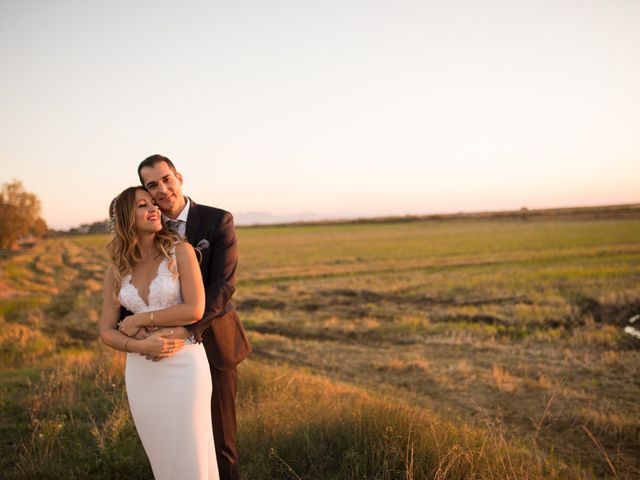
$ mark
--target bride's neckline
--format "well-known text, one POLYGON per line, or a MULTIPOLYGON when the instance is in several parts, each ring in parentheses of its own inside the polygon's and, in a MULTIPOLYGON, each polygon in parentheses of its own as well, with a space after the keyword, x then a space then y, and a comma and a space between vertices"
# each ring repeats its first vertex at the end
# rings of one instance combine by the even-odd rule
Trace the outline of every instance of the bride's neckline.
POLYGON ((132 286, 136 293, 138 297, 145 305, 148 308, 150 305, 149 301, 151 296, 152 288, 159 276, 161 266, 169 259, 163 258, 157 265, 155 274, 148 286, 147 291, 147 297, 146 299, 141 295, 139 287, 134 284, 132 280, 133 279, 132 274, 128 274, 128 284, 132 286))

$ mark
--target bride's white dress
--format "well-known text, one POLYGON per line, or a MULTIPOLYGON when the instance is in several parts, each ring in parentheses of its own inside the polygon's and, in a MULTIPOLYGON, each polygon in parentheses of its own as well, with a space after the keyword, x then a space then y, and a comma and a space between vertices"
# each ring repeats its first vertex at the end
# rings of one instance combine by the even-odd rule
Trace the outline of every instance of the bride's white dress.
MULTIPOLYGON (((204 480, 219 479, 218 474, 211 420, 211 402, 212 386, 208 363, 203 345, 187 340, 183 348, 173 356, 154 362, 136 353, 127 353, 125 378, 128 400, 135 424, 156 479, 204 480)), ((124 277, 119 295, 120 303, 133 313, 160 310, 183 302, 179 280, 168 267, 169 261, 165 258, 158 267, 158 272, 149 289, 148 306, 141 297, 135 286, 130 283, 131 276, 124 277)))

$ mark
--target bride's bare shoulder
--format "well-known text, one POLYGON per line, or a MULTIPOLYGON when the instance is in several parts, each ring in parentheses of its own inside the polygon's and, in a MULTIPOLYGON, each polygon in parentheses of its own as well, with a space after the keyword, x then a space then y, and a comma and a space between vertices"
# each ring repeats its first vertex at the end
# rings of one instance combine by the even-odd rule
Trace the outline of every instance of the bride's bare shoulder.
POLYGON ((174 247, 176 256, 178 258, 193 255, 195 256, 194 249, 188 242, 184 241, 180 241, 175 243, 174 247))

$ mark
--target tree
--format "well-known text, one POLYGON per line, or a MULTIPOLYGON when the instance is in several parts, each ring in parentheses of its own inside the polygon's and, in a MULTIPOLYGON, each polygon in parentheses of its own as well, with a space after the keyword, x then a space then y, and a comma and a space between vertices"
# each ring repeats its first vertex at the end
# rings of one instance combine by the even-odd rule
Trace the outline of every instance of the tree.
POLYGON ((15 241, 29 234, 33 234, 39 236, 46 233, 47 227, 45 222, 40 215, 41 205, 40 201, 35 194, 26 191, 20 181, 15 180, 12 182, 3 184, 0 190, 0 249, 9 249, 14 245, 15 241))

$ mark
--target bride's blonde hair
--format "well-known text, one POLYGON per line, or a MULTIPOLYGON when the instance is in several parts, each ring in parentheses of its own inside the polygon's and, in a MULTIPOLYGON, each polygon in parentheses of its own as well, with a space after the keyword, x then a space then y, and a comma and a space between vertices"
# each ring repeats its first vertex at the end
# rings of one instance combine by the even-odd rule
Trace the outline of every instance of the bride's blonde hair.
MULTIPOLYGON (((107 246, 110 256, 113 278, 114 293, 113 297, 116 302, 124 277, 131 274, 136 263, 142 260, 138 244, 135 226, 135 196, 137 190, 145 191, 143 187, 136 186, 127 188, 112 200, 109 210, 111 224, 113 231, 113 236, 107 246)), ((170 260, 168 268, 176 274, 175 262, 170 253, 174 248, 177 238, 163 226, 154 237, 154 244, 159 254, 170 260)))

